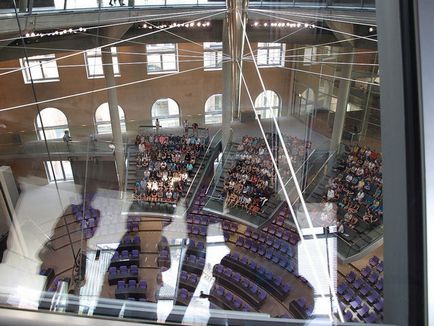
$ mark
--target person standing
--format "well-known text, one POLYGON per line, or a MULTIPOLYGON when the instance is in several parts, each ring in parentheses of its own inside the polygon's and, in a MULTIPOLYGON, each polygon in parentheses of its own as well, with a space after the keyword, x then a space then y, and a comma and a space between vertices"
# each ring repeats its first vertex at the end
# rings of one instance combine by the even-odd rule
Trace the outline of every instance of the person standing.
MULTIPOLYGON (((114 0, 110 0, 109 5, 112 6, 113 6, 113 1, 114 1, 115 5, 118 0, 114 0)), ((120 6, 124 6, 125 5, 123 1, 124 0, 119 0, 119 4, 120 6)))
POLYGON ((158 117, 155 122, 156 134, 159 134, 160 124, 158 117))
POLYGON ((186 119, 183 124, 184 130, 184 135, 188 136, 188 131, 189 127, 188 122, 186 119))

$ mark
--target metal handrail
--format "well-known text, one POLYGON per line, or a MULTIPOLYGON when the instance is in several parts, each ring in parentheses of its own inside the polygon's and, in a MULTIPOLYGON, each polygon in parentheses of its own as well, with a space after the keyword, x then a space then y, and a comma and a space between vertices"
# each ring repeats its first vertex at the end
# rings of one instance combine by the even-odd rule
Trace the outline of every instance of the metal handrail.
POLYGON ((214 135, 210 141, 209 142, 207 149, 204 154, 200 164, 191 182, 185 197, 187 198, 191 190, 193 184, 200 171, 205 159, 206 155, 209 151, 213 142, 216 137, 216 136, 222 132, 222 129, 219 129, 214 135))
MULTIPOLYGON (((296 175, 305 165, 313 154, 314 152, 315 154, 316 150, 315 148, 309 155, 305 161, 300 166, 295 172, 294 175, 296 175)), ((293 181, 293 176, 294 178, 293 174, 284 185, 285 188, 292 179, 293 181)), ((283 190, 283 186, 277 193, 278 195, 283 190)))
MULTIPOLYGON (((232 143, 233 131, 233 130, 231 127, 229 130, 230 134, 227 142, 222 150, 222 156, 221 160, 218 165, 217 168, 218 170, 220 166, 222 170, 222 171, 219 176, 223 173, 223 169, 225 162, 226 158, 225 154, 228 147, 228 145, 232 143)), ((216 176, 216 174, 213 174, 212 178, 209 183, 207 190, 207 194, 216 176)))

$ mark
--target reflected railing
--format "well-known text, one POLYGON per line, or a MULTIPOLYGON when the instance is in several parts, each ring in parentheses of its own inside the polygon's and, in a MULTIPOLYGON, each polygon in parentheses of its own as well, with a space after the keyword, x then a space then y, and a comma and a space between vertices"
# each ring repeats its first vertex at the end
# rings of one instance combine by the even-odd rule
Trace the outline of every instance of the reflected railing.
POLYGON ((21 145, 0 145, 0 156, 17 155, 46 155, 48 146, 48 152, 52 154, 79 155, 90 153, 94 154, 107 155, 113 153, 113 149, 111 148, 112 142, 108 141, 95 140, 85 141, 69 141, 69 142, 54 140, 49 140, 45 141, 41 140, 39 141, 33 141, 27 142, 21 145))
MULTIPOLYGON (((201 175, 203 171, 205 171, 208 165, 206 161, 208 155, 217 145, 222 139, 222 129, 219 129, 213 136, 209 142, 206 150, 203 155, 202 159, 200 163, 197 171, 192 179, 189 187, 185 197, 186 197, 188 201, 188 198, 190 198, 188 203, 187 205, 187 209, 191 204, 192 200, 193 200, 198 189, 198 187, 194 187, 194 194, 190 196, 190 194, 192 190, 198 175, 201 175)), ((200 180, 199 183, 200 185, 200 180)))
MULTIPOLYGON (((213 0, 120 0, 111 5, 112 1, 108 0, 54 0, 42 1, 34 0, 32 1, 23 1, 21 6, 17 5, 17 10, 19 14, 24 14, 41 13, 53 11, 93 10, 132 9, 146 7, 163 7, 186 6, 217 6, 221 7, 226 5, 225 1, 213 0)), ((256 1, 250 1, 250 7, 265 6, 263 7, 271 6, 275 7, 278 6, 305 7, 340 8, 363 9, 368 9, 375 10, 375 0, 297 0, 277 1, 260 0, 256 1)), ((0 4, 0 15, 14 13, 14 8, 12 2, 8 2, 4 4, 0 4)))

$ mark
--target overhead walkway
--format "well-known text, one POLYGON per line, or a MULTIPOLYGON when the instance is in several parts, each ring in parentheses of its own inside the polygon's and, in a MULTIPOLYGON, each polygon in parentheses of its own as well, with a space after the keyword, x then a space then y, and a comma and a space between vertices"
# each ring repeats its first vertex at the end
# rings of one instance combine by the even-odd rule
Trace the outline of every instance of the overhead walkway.
MULTIPOLYGON (((156 17, 160 20, 166 17, 172 21, 182 20, 187 16, 189 20, 199 18, 205 14, 218 10, 226 10, 226 1, 199 0, 124 0, 124 6, 109 6, 109 0, 34 0, 28 2, 29 6, 17 9, 21 30, 34 31, 67 29, 79 26, 83 28, 98 25, 115 24, 121 22, 128 22, 132 23, 156 17)), ((345 17, 345 21, 363 21, 375 19, 375 2, 371 0, 327 0, 311 1, 307 0, 299 1, 251 1, 248 7, 254 9, 289 8, 302 11, 306 15, 298 15, 297 20, 312 19, 308 16, 322 10, 330 14, 351 10, 351 15, 345 17)), ((14 9, 11 4, 0 4, 0 30, 3 35, 10 34, 17 34, 19 30, 14 9)), ((250 19, 264 19, 262 14, 254 11, 248 13, 250 19)), ((209 16, 210 20, 223 19, 224 15, 209 16)))

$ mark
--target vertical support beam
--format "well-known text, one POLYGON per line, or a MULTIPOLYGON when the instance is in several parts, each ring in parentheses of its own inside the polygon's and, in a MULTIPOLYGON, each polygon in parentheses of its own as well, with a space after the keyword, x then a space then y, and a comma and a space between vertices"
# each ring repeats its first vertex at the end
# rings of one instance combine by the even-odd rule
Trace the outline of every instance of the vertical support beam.
POLYGON ((125 175, 125 165, 124 148, 122 138, 120 119, 118 107, 117 92, 115 87, 116 83, 113 68, 112 56, 110 47, 106 48, 102 48, 102 60, 104 75, 107 88, 108 86, 107 94, 111 123, 113 142, 115 149, 115 158, 119 187, 122 191, 124 185, 125 175))
MULTIPOLYGON (((333 151, 337 150, 341 142, 344 129, 345 120, 349 94, 350 92, 352 69, 352 64, 349 64, 353 62, 354 56, 353 54, 349 55, 346 55, 344 59, 348 64, 344 65, 342 69, 341 76, 346 79, 340 79, 339 84, 337 104, 336 111, 334 119, 332 137, 331 139, 330 150, 333 151)), ((346 52, 351 52, 353 51, 347 48, 346 52)))
MULTIPOLYGON (((432 90, 425 91, 424 86, 432 88, 432 52, 433 3, 429 1, 382 0, 376 2, 381 88, 381 133, 383 157, 384 209, 384 323, 398 325, 430 325, 433 321, 427 322, 426 296, 425 243, 424 199, 432 203, 432 178, 423 179, 423 166, 430 167, 429 163, 423 161, 421 147, 428 142, 432 143, 432 107, 423 108, 431 113, 428 118, 423 111, 424 121, 428 126, 425 143, 421 138, 421 96, 432 97, 432 90), (428 47, 425 51, 427 67, 417 67, 421 54, 417 41, 423 39, 428 47), (424 73, 431 83, 420 85, 419 72, 424 73), (417 26, 417 17, 425 18, 426 26, 417 26), (416 13, 417 7, 421 12, 416 13), (419 7, 424 4, 424 8, 419 7)), ((432 214, 432 210, 425 214, 432 214)))
POLYGON ((230 38, 234 35, 231 32, 231 28, 232 26, 230 18, 230 14, 231 13, 227 12, 223 22, 223 36, 222 34, 223 60, 222 68, 223 76, 223 85, 222 108, 222 137, 223 149, 225 148, 229 140, 230 134, 230 125, 232 121, 232 114, 234 105, 233 100, 233 91, 234 91, 232 75, 233 66, 232 61, 231 47, 231 43, 230 38), (228 56, 230 56, 231 61, 230 62, 228 56))
POLYGON ((243 26, 247 21, 248 0, 227 0, 227 12, 223 25, 223 54, 230 57, 231 61, 223 64, 223 81, 224 85, 223 94, 223 116, 222 120, 223 128, 223 146, 225 147, 229 138, 230 128, 230 124, 233 119, 239 119, 240 115, 241 88, 242 84, 241 74, 243 63, 243 55, 245 38, 244 35, 243 26))
POLYGON ((19 3, 19 12, 26 12, 27 10, 28 4, 28 0, 20 0, 19 3))

